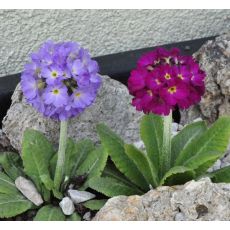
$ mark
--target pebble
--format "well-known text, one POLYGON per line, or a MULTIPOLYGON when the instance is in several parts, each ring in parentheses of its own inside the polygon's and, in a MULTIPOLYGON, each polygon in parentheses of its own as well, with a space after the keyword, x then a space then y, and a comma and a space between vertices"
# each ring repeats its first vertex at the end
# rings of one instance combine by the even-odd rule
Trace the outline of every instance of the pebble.
POLYGON ((72 215, 74 213, 75 209, 73 201, 68 197, 64 197, 60 203, 59 202, 59 206, 60 206, 62 210, 65 215, 72 215))
POLYGON ((68 194, 73 202, 75 203, 73 204, 78 204, 84 202, 88 200, 90 200, 96 197, 95 195, 89 192, 85 191, 81 191, 69 189, 68 192, 68 194))
POLYGON ((89 221, 91 220, 91 213, 90 212, 86 212, 83 217, 84 220, 89 221))
POLYGON ((15 180, 15 184, 19 191, 29 200, 37 206, 40 206, 43 202, 43 200, 41 196, 38 192, 34 184, 29 180, 21 176, 20 176, 15 180))

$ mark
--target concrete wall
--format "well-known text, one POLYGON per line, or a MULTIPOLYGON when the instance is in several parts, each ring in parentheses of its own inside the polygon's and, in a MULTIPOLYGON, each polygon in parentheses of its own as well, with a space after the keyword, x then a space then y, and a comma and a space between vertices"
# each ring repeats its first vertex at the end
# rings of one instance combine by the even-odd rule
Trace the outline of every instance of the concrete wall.
POLYGON ((160 44, 186 40, 219 34, 230 29, 230 10, 0 10, 0 76, 16 73, 22 70, 23 66, 27 59, 30 52, 37 49, 41 43, 49 38, 56 41, 71 40, 77 41, 90 50, 93 55, 95 56, 146 47, 160 44))

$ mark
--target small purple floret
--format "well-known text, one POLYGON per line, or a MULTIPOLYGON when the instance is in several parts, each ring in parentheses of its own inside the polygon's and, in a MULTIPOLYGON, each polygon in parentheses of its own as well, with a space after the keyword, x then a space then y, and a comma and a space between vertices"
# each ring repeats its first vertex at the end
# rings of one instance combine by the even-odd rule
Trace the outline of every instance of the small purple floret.
POLYGON ((80 45, 74 42, 67 42, 55 43, 51 41, 46 41, 37 52, 30 55, 31 59, 30 63, 26 64, 21 77, 21 87, 27 101, 30 104, 46 117, 48 117, 59 120, 65 120, 78 115, 94 102, 96 95, 101 84, 101 79, 98 73, 99 69, 97 62, 91 59, 89 52, 81 47, 80 45))

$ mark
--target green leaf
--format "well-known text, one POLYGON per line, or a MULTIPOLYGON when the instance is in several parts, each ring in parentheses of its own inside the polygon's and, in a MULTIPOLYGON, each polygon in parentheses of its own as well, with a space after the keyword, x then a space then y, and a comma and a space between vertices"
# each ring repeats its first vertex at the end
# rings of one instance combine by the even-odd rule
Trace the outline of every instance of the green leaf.
POLYGON ((144 142, 148 157, 154 165, 157 171, 158 171, 159 166, 159 162, 162 149, 163 131, 163 121, 161 116, 159 116, 152 114, 147 114, 149 115, 144 115, 141 121, 140 128, 140 135, 143 142, 144 142))
POLYGON ((89 180, 89 184, 90 188, 91 188, 109 197, 111 197, 121 195, 129 195, 140 194, 133 188, 128 186, 120 181, 113 178, 107 177, 93 177, 93 178, 89 180))
POLYGON ((119 170, 114 167, 116 166, 112 166, 108 161, 107 164, 102 174, 103 177, 110 177, 122 182, 123 183, 130 187, 136 188, 135 189, 139 192, 137 193, 141 193, 145 192, 141 190, 134 184, 123 175, 119 170))
POLYGON ((229 166, 222 168, 213 172, 208 174, 208 175, 211 179, 213 182, 218 183, 230 183, 230 166, 229 166))
POLYGON ((198 169, 199 173, 196 173, 198 176, 206 172, 207 168, 211 167, 214 162, 219 158, 223 156, 229 143, 230 139, 230 117, 221 117, 206 131, 197 139, 197 138, 190 142, 181 152, 178 157, 176 161, 176 165, 183 165, 195 170, 198 169), (206 163, 209 162, 209 164, 206 163))
POLYGON ((160 183, 160 185, 167 185, 169 186, 174 185, 183 184, 188 181, 194 178, 195 174, 195 172, 191 169, 187 167, 181 166, 176 166, 172 168, 165 174, 160 183))
POLYGON ((69 221, 81 221, 81 218, 76 212, 74 213, 69 217, 65 220, 69 221))
MULTIPOLYGON (((71 138, 68 138, 67 143, 65 159, 65 176, 70 177, 72 177, 76 175, 76 171, 78 168, 83 162, 87 157, 90 152, 94 150, 94 145, 92 141, 90 140, 82 140, 75 143, 71 138)), ((53 175, 54 175, 57 159, 57 154, 55 154, 51 161, 52 176, 53 175)))
POLYGON ((7 218, 15 216, 20 214, 32 208, 33 204, 28 200, 24 197, 20 195, 10 194, 0 194, 0 218, 7 218))
POLYGON ((158 183, 158 178, 156 170, 154 167, 153 163, 152 165, 148 157, 142 152, 138 149, 132 145, 126 144, 125 147, 126 154, 128 155, 131 160, 132 160, 139 170, 141 172, 148 183, 150 185, 152 185, 152 187, 157 187, 158 183))
POLYGON ((4 170, 5 173, 13 180, 20 176, 24 176, 22 162, 21 158, 19 155, 19 154, 12 152, 3 152, 2 154, 1 152, 0 163, 0 164, 4 170))
POLYGON ((19 191, 17 189, 13 180, 10 179, 5 173, 1 172, 0 173, 0 193, 9 194, 18 194, 19 191))
POLYGON ((97 126, 97 130, 100 136, 101 141, 104 148, 107 152, 118 169, 128 178, 135 184, 141 188, 144 188, 146 191, 148 188, 148 184, 134 163, 129 158, 126 154, 125 151, 124 146, 124 142, 113 132, 106 126, 103 124, 101 124, 97 126))
POLYGON ((26 173, 34 182, 39 190, 41 190, 41 184, 44 184, 47 189, 50 190, 50 183, 47 183, 51 181, 49 170, 49 162, 54 153, 54 152, 53 148, 51 144, 43 134, 38 131, 34 130, 29 130, 27 129, 24 133, 24 135, 22 145, 22 156, 24 168, 26 173), (43 179, 46 178, 45 180, 43 179))
POLYGON ((97 177, 101 176, 103 170, 106 164, 107 158, 108 156, 106 150, 105 152, 102 146, 100 147, 99 147, 90 153, 85 160, 80 166, 76 173, 76 175, 82 175, 86 174, 87 175, 87 179, 83 186, 85 189, 88 185, 88 180, 92 178, 93 177, 97 177))
POLYGON ((107 199, 104 199, 100 200, 90 200, 84 203, 83 202, 83 206, 89 209, 94 211, 95 210, 100 210, 104 205, 107 201, 107 199))
POLYGON ((65 216, 62 212, 60 208, 49 205, 45 206, 40 209, 39 210, 34 218, 34 221, 63 221, 65 220, 65 216))
POLYGON ((53 188, 52 192, 53 192, 54 197, 60 200, 63 198, 63 194, 55 189, 53 188))
POLYGON ((53 187, 54 183, 52 179, 51 179, 49 175, 45 174, 41 175, 40 174, 40 178, 43 184, 44 184, 48 191, 51 191, 53 187))
POLYGON ((173 166, 180 152, 190 144, 191 142, 192 141, 199 138, 207 129, 206 125, 204 121, 200 121, 187 125, 176 135, 172 138, 172 143, 171 160, 171 166, 173 166))

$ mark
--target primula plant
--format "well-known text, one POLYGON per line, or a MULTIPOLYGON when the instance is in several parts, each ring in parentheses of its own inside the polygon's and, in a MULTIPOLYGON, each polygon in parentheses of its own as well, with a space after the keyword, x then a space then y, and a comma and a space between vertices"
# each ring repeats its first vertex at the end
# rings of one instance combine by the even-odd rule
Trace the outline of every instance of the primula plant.
MULTIPOLYGON (((59 148, 55 149, 42 133, 34 130, 25 130, 22 146, 21 157, 15 153, 8 152, 1 155, 0 162, 3 170, 0 174, 0 218, 6 218, 18 215, 30 209, 38 210, 34 220, 80 220, 76 212, 68 218, 63 214, 58 204, 67 191, 66 190, 71 182, 74 187, 74 182, 78 176, 86 178, 78 188, 80 190, 88 189, 88 180, 93 176, 100 176, 101 172, 105 166, 107 155, 105 151, 100 147, 95 147, 93 143, 89 140, 83 140, 76 142, 67 137, 67 125, 69 119, 76 116, 81 113, 94 102, 96 95, 101 84, 101 79, 98 73, 98 65, 96 61, 92 60, 87 50, 84 49, 74 42, 66 42, 56 43, 49 41, 42 45, 38 52, 32 54, 30 63, 26 64, 21 77, 21 88, 26 99, 34 108, 46 117, 60 121, 60 133, 59 148), (37 196, 37 202, 31 202, 32 199, 26 199, 37 196), (17 187, 24 181, 25 184, 20 186, 21 190, 17 187), (25 190, 31 189, 29 196, 25 190), (23 186, 29 186, 24 189, 23 186)), ((102 201, 92 201, 83 204, 85 207, 94 208, 104 202, 102 201)))
POLYGON ((114 164, 107 165, 101 177, 95 177, 89 180, 90 187, 110 197, 118 195, 123 195, 142 194, 150 189, 163 185, 173 185, 182 184, 192 179, 197 179, 203 176, 208 176, 215 182, 230 182, 230 167, 223 168, 212 173, 207 173, 208 168, 212 166, 218 158, 223 156, 229 143, 230 137, 230 117, 220 117, 209 129, 204 121, 195 122, 186 126, 177 135, 172 136, 171 125, 172 127, 172 111, 177 108, 186 109, 192 105, 198 103, 205 91, 204 79, 206 74, 200 68, 199 64, 190 56, 182 56, 177 48, 174 48, 169 51, 163 48, 159 48, 142 56, 139 60, 136 69, 132 71, 128 83, 129 90, 133 97, 132 104, 139 111, 143 111, 146 115, 143 116, 140 126, 140 136, 145 145, 146 153, 132 145, 126 143, 106 126, 102 124, 98 126, 98 131, 104 150, 107 152, 114 164))

